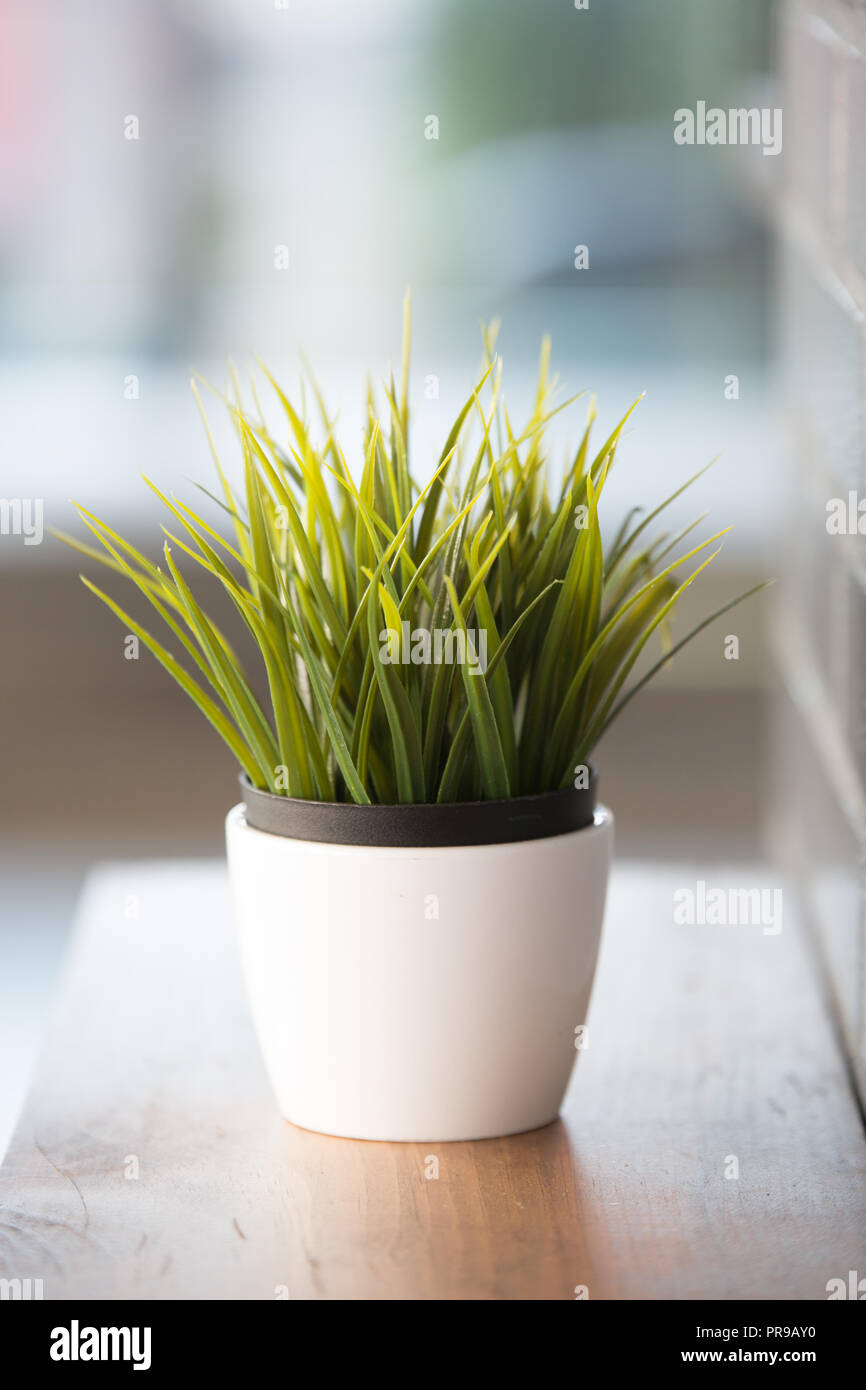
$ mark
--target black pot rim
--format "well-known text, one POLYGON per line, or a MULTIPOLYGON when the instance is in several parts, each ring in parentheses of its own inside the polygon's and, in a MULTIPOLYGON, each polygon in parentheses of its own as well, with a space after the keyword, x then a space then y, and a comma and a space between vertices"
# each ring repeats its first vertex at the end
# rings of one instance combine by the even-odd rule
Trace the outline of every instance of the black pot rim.
POLYGON ((549 838, 592 826, 596 806, 597 770, 589 763, 589 786, 499 800, 447 803, 388 805, 326 802, 289 798, 255 788, 245 773, 240 774, 247 824, 252 828, 287 838, 331 844, 414 848, 476 846, 549 838))

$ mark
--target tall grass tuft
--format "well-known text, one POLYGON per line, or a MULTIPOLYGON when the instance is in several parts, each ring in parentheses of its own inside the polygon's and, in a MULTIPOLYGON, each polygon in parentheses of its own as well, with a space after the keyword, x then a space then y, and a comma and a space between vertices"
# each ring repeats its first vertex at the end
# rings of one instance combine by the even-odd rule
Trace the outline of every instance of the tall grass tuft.
POLYGON ((406 301, 401 375, 386 382, 381 415, 369 390, 363 448, 356 478, 346 461, 321 392, 311 383, 316 426, 260 363, 252 410, 244 407, 236 378, 232 398, 222 398, 234 422, 243 463, 243 483, 233 488, 216 452, 197 386, 193 386, 216 464, 224 526, 218 530, 187 504, 146 480, 170 514, 161 564, 154 563, 89 510, 77 508, 96 545, 63 534, 61 539, 120 574, 149 600, 162 628, 158 639, 88 578, 82 580, 164 666, 219 734, 255 787, 296 798, 385 804, 506 798, 567 787, 624 706, 698 631, 746 597, 743 593, 674 641, 669 624, 680 597, 719 553, 723 531, 692 545, 694 524, 676 535, 655 533, 655 520, 694 477, 647 515, 632 511, 608 544, 603 543, 599 507, 630 410, 598 448, 592 445, 593 403, 559 485, 553 486, 544 435, 551 417, 573 401, 557 402, 545 341, 532 412, 523 426, 511 420, 502 397, 502 362, 495 354, 495 328, 484 330, 484 368, 447 435, 433 476, 421 487, 410 470, 409 305, 406 301), (240 614, 259 673, 254 675, 209 615, 196 580, 220 586, 240 614), (265 385, 274 392, 285 421, 276 438, 265 423, 257 392, 265 385), (653 638, 660 642, 654 660, 634 669, 653 638), (254 695, 264 676, 267 698, 254 695))

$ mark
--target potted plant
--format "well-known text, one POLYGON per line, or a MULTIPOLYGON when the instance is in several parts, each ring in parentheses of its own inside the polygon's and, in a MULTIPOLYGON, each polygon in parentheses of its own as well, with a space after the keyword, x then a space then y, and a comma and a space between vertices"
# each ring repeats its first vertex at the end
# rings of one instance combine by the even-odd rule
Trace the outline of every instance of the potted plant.
POLYGON ((663 635, 680 596, 717 554, 721 533, 693 545, 681 534, 649 538, 652 524, 667 502, 640 520, 635 510, 605 543, 598 510, 628 413, 599 448, 590 448, 593 404, 569 462, 555 485, 545 453, 545 426, 557 410, 545 343, 533 410, 521 427, 505 411, 493 332, 485 332, 485 366, 446 438, 432 477, 422 487, 409 469, 408 306, 401 374, 386 385, 381 419, 370 389, 362 459, 352 472, 318 387, 311 385, 318 427, 262 367, 285 424, 278 432, 235 391, 228 401, 243 463, 243 486, 233 488, 211 442, 221 490, 222 527, 150 483, 171 516, 162 564, 156 565, 85 508, 78 511, 99 545, 62 538, 131 581, 152 605, 177 647, 172 652, 87 577, 84 582, 167 669, 221 736, 240 765, 244 801, 227 814, 228 860, 244 973, 262 1051, 283 1115, 302 1127, 362 1139, 438 1141, 483 1138, 531 1129, 556 1117, 575 1059, 575 1033, 585 1022, 600 937, 613 836, 613 814, 597 803, 592 748, 629 700, 697 632, 739 597, 634 670, 654 634, 663 635), (192 572, 225 591, 243 621, 267 694, 193 591, 192 572))

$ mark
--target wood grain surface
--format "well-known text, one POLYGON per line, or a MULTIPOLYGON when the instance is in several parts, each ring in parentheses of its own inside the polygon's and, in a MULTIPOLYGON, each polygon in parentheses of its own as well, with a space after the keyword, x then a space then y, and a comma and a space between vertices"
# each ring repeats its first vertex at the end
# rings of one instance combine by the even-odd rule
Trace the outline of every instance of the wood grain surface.
POLYGON ((826 1281, 866 1267, 866 1143, 817 972, 786 896, 784 929, 674 925, 671 894, 709 876, 713 886, 777 886, 772 872, 630 865, 615 868, 589 1030, 561 1120, 543 1130, 499 1141, 434 1145, 364 1143, 324 1137, 294 1128, 277 1115, 262 1068, 241 987, 222 865, 117 864, 91 876, 37 1077, 0 1176, 0 1277, 43 1279, 44 1298, 385 1299, 573 1299, 584 1290, 590 1299, 826 1298, 826 1281))

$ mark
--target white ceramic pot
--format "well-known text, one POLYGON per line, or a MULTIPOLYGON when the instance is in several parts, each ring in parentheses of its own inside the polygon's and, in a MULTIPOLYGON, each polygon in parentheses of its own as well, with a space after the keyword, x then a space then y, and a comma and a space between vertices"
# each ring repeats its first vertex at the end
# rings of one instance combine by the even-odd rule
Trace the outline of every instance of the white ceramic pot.
POLYGON ((599 945, 613 838, 613 816, 599 807, 585 829, 510 843, 417 848, 321 843, 253 829, 240 805, 227 818, 228 859, 244 975, 263 1055, 283 1115, 299 1127, 362 1139, 441 1142, 507 1135, 544 1125, 556 1117, 575 1061, 575 1029, 585 1023, 599 945))

